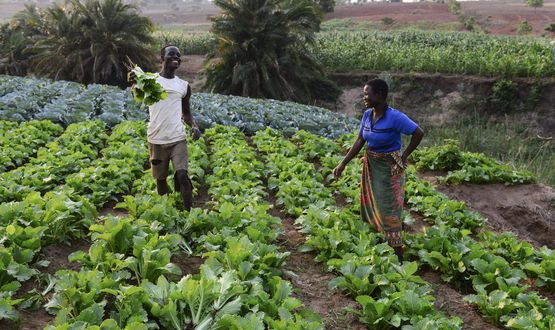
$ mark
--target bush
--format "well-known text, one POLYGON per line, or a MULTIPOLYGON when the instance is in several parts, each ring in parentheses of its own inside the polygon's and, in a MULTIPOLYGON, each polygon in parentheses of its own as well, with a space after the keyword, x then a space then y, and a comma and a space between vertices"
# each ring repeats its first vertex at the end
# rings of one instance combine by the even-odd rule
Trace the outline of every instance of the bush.
POLYGON ((455 14, 459 14, 461 9, 461 3, 456 0, 449 0, 448 5, 448 7, 449 11, 455 14))
POLYGON ((395 23, 395 20, 393 18, 387 17, 383 17, 385 18, 381 18, 383 19, 381 20, 384 25, 391 25, 395 23))
POLYGON ((523 20, 525 21, 521 21, 516 27, 516 31, 520 34, 527 34, 533 31, 533 29, 531 25, 529 24, 527 20, 523 20))
POLYGON ((489 105, 494 108, 494 111, 503 113, 511 111, 516 108, 517 97, 518 87, 516 83, 510 80, 501 79, 495 82, 492 89, 489 99, 489 105))
POLYGON ((335 0, 318 0, 317 2, 320 7, 324 12, 329 13, 334 11, 334 8, 336 4, 335 0))
POLYGON ((550 24, 545 27, 545 30, 549 32, 555 32, 555 22, 554 22, 550 24))

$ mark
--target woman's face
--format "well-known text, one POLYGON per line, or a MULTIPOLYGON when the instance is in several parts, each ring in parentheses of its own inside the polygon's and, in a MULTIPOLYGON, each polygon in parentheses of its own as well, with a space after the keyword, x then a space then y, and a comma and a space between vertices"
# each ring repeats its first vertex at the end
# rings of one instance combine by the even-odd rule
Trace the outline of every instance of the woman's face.
POLYGON ((378 95, 374 94, 371 87, 369 85, 365 85, 363 91, 363 101, 366 108, 371 108, 375 107, 378 103, 379 99, 378 95))

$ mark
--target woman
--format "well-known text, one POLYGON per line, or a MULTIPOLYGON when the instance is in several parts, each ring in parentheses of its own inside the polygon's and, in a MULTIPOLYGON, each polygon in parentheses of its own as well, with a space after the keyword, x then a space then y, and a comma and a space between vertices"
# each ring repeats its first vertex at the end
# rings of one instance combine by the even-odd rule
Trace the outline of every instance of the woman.
POLYGON ((404 192, 404 172, 408 156, 413 152, 422 140, 424 133, 421 128, 403 113, 388 106, 386 101, 388 93, 388 86, 386 82, 380 79, 375 79, 368 82, 364 87, 364 95, 363 100, 367 109, 362 119, 357 139, 343 160, 334 170, 335 177, 340 177, 346 166, 360 151, 366 142, 367 145, 362 175, 361 190, 361 216, 363 221, 367 221, 378 231, 384 233, 389 244, 393 247, 398 258, 402 263, 402 227, 400 216, 403 208, 404 192), (412 135, 410 143, 403 153, 401 153, 402 143, 401 134, 412 135))

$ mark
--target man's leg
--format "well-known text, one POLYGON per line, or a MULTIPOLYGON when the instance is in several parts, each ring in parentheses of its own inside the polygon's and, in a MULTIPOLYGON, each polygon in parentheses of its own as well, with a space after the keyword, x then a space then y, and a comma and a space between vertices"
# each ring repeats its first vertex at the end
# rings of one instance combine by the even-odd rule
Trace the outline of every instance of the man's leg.
POLYGON ((156 182, 157 191, 159 195, 164 195, 168 194, 169 191, 166 179, 157 179, 156 182))
POLYGON ((176 190, 180 192, 184 204, 185 210, 190 210, 192 206, 193 197, 192 192, 193 188, 192 183, 188 175, 188 150, 186 141, 181 141, 174 146, 171 153, 171 157, 173 166, 175 170, 175 175, 174 177, 176 190))
POLYGON ((156 180, 157 191, 159 195, 166 195, 169 191, 166 178, 168 174, 169 160, 169 154, 165 152, 161 145, 149 144, 149 155, 151 166, 153 176, 156 180))
POLYGON ((188 175, 188 170, 176 170, 175 177, 179 187, 179 191, 181 194, 185 209, 190 212, 192 205, 193 198, 192 189, 193 191, 192 183, 188 175))

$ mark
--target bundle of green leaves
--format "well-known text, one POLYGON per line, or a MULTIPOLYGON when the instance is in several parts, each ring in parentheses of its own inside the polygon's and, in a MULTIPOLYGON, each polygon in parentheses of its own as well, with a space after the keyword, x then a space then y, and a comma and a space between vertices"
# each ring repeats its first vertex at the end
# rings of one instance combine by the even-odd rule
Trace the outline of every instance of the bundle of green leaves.
POLYGON ((168 94, 158 82, 156 81, 159 76, 160 75, 156 73, 144 72, 139 66, 135 65, 134 69, 128 74, 128 79, 130 79, 132 74, 134 75, 134 80, 135 82, 131 88, 131 91, 136 101, 142 103, 147 106, 151 105, 165 99, 168 94))

